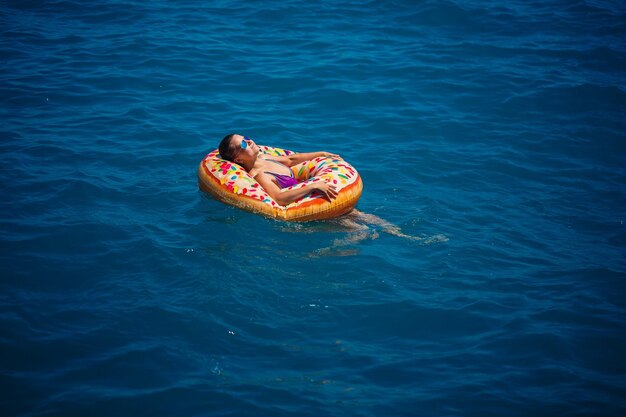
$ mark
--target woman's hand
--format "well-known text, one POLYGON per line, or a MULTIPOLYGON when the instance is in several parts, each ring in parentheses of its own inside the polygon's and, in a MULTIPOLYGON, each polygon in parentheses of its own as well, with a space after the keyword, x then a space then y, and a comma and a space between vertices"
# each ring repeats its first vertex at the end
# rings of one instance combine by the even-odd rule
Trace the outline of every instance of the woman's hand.
POLYGON ((316 190, 320 192, 330 201, 334 200, 337 197, 338 193, 335 185, 330 184, 326 181, 320 181, 312 183, 312 187, 316 190))
POLYGON ((320 153, 322 154, 321 156, 329 158, 337 158, 341 159, 341 157, 337 154, 332 153, 323 151, 320 153))

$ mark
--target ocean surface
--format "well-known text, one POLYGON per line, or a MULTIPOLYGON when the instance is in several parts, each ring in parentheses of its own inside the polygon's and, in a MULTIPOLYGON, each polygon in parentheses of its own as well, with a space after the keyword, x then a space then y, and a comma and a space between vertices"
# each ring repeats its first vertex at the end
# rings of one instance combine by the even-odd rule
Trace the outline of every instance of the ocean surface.
POLYGON ((1 0, 0 11, 0 416, 626 416, 626 25, 626 3, 618 0, 508 1, 155 1, 1 0), (387 233, 385 227, 370 223, 355 231, 339 220, 294 224, 271 220, 222 204, 198 189, 197 166, 228 132, 245 134, 261 144, 301 151, 323 150, 340 154, 360 172, 365 188, 357 209, 392 223, 413 239, 387 233))

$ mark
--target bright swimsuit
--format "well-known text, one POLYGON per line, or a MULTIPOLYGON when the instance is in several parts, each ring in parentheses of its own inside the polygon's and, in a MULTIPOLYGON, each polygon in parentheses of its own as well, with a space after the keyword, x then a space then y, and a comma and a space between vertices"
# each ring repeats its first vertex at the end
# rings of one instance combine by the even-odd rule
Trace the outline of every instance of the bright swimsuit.
POLYGON ((265 173, 269 174, 274 176, 277 181, 280 188, 283 189, 292 186, 296 185, 300 182, 293 176, 293 173, 290 168, 283 164, 277 161, 271 159, 267 159, 267 160, 283 166, 289 169, 291 175, 287 175, 276 173, 265 171, 265 173))

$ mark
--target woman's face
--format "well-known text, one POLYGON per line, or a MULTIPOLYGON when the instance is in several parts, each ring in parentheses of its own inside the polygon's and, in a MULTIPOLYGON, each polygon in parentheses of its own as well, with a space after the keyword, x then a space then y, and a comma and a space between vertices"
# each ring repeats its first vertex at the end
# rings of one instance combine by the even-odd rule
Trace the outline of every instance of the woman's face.
POLYGON ((244 162, 248 160, 255 159, 259 152, 259 148, 252 139, 236 134, 231 140, 232 145, 236 150, 234 156, 234 162, 244 162))

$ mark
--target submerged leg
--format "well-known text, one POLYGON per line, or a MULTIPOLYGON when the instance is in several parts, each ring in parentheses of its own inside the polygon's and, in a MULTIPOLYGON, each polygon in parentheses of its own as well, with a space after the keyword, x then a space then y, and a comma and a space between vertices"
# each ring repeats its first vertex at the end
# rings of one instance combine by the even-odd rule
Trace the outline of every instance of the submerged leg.
POLYGON ((357 250, 350 250, 346 251, 343 247, 356 244, 368 239, 375 239, 379 237, 379 235, 376 231, 370 230, 365 225, 364 229, 352 232, 343 238, 333 240, 332 246, 318 249, 308 255, 312 257, 321 256, 344 256, 353 255, 359 251, 357 250))
POLYGON ((440 234, 427 237, 421 237, 404 234, 399 227, 375 215, 367 213, 355 209, 350 212, 332 221, 350 230, 344 238, 334 240, 332 246, 318 249, 311 253, 310 256, 346 256, 354 254, 354 250, 348 252, 342 247, 356 244, 368 239, 377 239, 379 236, 378 230, 372 226, 378 226, 382 232, 413 241, 418 241, 422 244, 428 244, 448 241, 447 237, 440 234))
POLYGON ((436 235, 429 237, 421 237, 404 234, 399 227, 375 215, 362 212, 356 209, 355 209, 344 216, 346 222, 350 222, 361 226, 367 228, 367 224, 381 227, 383 232, 410 240, 415 241, 421 241, 425 243, 445 242, 449 239, 443 235, 436 235))

